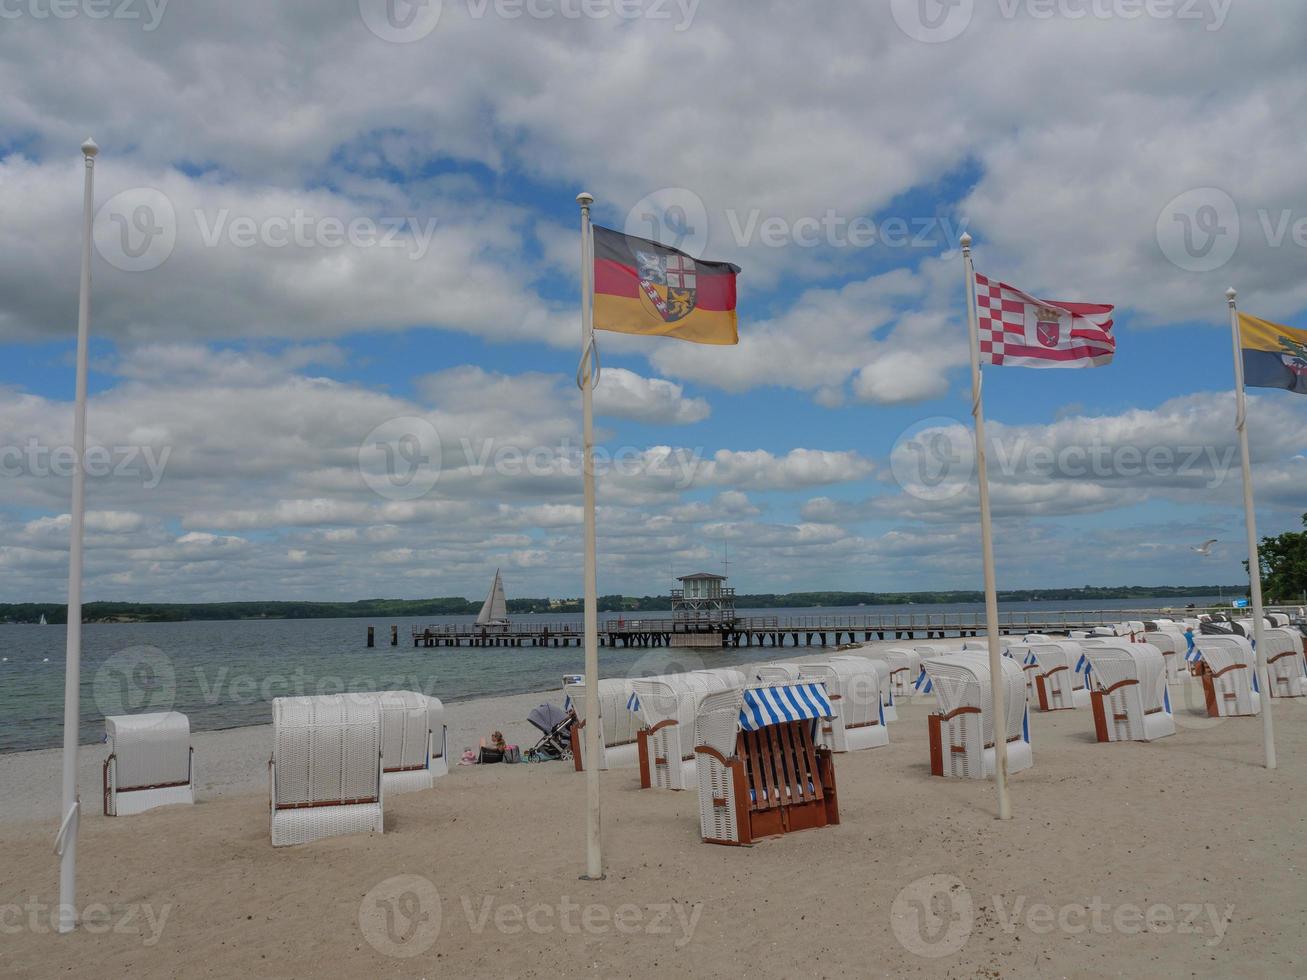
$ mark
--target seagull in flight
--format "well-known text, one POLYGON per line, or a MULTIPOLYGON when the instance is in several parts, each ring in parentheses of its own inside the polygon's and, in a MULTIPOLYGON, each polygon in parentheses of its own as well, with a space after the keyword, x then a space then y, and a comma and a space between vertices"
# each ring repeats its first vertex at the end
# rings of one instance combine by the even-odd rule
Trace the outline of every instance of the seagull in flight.
POLYGON ((1201 555, 1206 557, 1211 555, 1211 548, 1213 544, 1217 543, 1218 539, 1209 539, 1199 546, 1191 546, 1192 550, 1201 555))

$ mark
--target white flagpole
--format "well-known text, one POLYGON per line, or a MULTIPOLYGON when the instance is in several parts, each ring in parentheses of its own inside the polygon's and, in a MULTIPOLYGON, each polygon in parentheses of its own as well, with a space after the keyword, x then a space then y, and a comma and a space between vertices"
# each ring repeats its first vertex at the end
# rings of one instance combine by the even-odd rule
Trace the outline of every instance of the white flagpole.
POLYGON ((85 496, 85 461, 91 244, 94 200, 93 186, 94 160, 99 148, 89 137, 81 147, 85 163, 83 225, 76 362, 74 437, 75 468, 73 473, 70 530, 70 554, 66 636, 65 695, 62 783, 62 817, 55 848, 60 858, 60 887, 57 931, 67 934, 76 927, 76 847, 80 815, 80 803, 77 792, 77 762, 80 728, 80 669, 82 606, 81 598, 85 496))
POLYGON ((598 694, 599 669, 598 660, 595 481, 593 455, 593 391, 598 363, 594 345, 593 314, 593 238, 590 215, 593 196, 583 191, 576 199, 581 208, 582 258, 581 283, 582 307, 582 359, 578 374, 578 382, 582 388, 583 431, 584 534, 585 542, 584 585, 585 705, 586 720, 583 743, 587 800, 586 821, 587 872, 583 880, 601 880, 604 876, 601 845, 600 756, 600 710, 598 694))
POLYGON ((1270 690, 1263 637, 1263 607, 1249 444, 1247 430, 1247 411, 1242 358, 1241 334, 1236 305, 1237 291, 1231 287, 1226 293, 1231 318, 1237 407, 1236 423, 1240 444, 1253 625, 1256 648, 1256 668, 1260 691, 1260 703, 1266 768, 1273 769, 1277 767, 1270 690))
POLYGON ((1003 820, 1012 818, 1007 783, 1007 756, 1005 696, 1005 679, 999 630, 985 442, 979 343, 970 234, 965 232, 960 239, 964 261, 970 346, 976 460, 978 481, 985 590, 986 619, 992 698, 995 759, 995 777, 998 801, 998 819, 1003 820))

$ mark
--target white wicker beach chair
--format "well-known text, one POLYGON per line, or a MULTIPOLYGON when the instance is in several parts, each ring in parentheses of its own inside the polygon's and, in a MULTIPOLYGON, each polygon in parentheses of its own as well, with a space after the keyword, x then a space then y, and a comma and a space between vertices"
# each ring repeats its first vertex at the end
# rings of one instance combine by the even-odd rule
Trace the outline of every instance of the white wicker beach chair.
POLYGON ((330 696, 277 698, 273 700, 273 754, 269 764, 272 846, 309 843, 325 837, 362 832, 383 833, 382 737, 380 703, 375 696, 334 695, 330 696))
POLYGON ((1256 657, 1250 642, 1244 637, 1225 635, 1204 635, 1195 637, 1195 645, 1205 667, 1201 675, 1208 714, 1212 717, 1225 717, 1255 715, 1260 712, 1260 698, 1256 673, 1256 657))
MULTIPOLYGON (((638 733, 642 726, 642 721, 631 698, 634 692, 631 680, 626 678, 606 678, 599 681, 598 692, 600 707, 600 769, 636 768, 639 764, 638 747, 638 733)), ((570 675, 564 679, 564 691, 568 705, 576 715, 577 723, 572 728, 572 745, 574 768, 581 772, 587 764, 584 758, 585 694, 585 679, 579 675, 570 675)))
POLYGON ((795 662, 778 662, 774 663, 759 665, 754 668, 755 681, 760 682, 784 684, 797 681, 800 673, 800 665, 795 662))
MULTIPOLYGON (((983 779, 994 772, 995 756, 989 657, 977 652, 951 656, 927 658, 921 663, 936 696, 940 711, 929 716, 932 775, 983 779)), ((1001 659, 1004 678, 1008 771, 1013 774, 1033 765, 1024 672, 1010 657, 1001 659)))
POLYGON ((866 671, 874 668, 880 687, 882 716, 885 723, 898 721, 894 689, 890 680, 891 668, 890 664, 878 656, 842 654, 828 658, 827 662, 847 661, 852 663, 857 669, 866 671))
POLYGON ((1168 681, 1177 681, 1180 676, 1180 668, 1188 648, 1183 628, 1176 624, 1156 623, 1157 629, 1148 631, 1144 635, 1144 639, 1158 649, 1163 655, 1168 681))
POLYGON ((1083 674, 1077 670, 1082 653, 1080 645, 1073 640, 1033 644, 1029 646, 1029 655, 1034 661, 1034 679, 1035 683, 1034 702, 1043 711, 1063 710, 1090 706, 1090 692, 1085 687, 1083 674))
POLYGON ((134 815, 159 806, 194 803, 193 749, 190 740, 189 720, 185 714, 170 711, 137 715, 105 717, 109 754, 103 765, 103 809, 106 816, 134 815))
POLYGON ((1176 728, 1167 686, 1166 665, 1162 653, 1152 644, 1127 642, 1089 646, 1083 652, 1092 666, 1094 685, 1092 702, 1096 734, 1099 742, 1122 741, 1149 741, 1175 734, 1176 728))
POLYGON ((884 662, 857 658, 835 657, 829 661, 803 664, 796 680, 800 683, 818 683, 825 686, 834 715, 819 726, 819 743, 835 752, 840 753, 888 745, 890 740, 881 695, 885 684, 880 665, 884 662))
POLYGON ((637 736, 641 787, 682 790, 694 784, 695 719, 699 703, 706 694, 740 687, 743 678, 738 670, 704 670, 654 678, 635 679, 632 683, 643 725, 637 736))
POLYGON ((374 695, 379 704, 382 732, 383 781, 387 795, 433 788, 435 778, 448 774, 446 731, 443 706, 438 699, 410 691, 378 693, 374 695))
POLYGON ((908 697, 913 693, 913 685, 920 672, 921 655, 912 649, 900 647, 876 651, 877 657, 885 662, 890 670, 889 679, 891 689, 897 699, 908 697))
POLYGON ((1267 666, 1270 695, 1276 697, 1307 697, 1307 662, 1304 658, 1302 633, 1298 629, 1274 627, 1262 630, 1265 647, 1263 654, 1267 666))
POLYGON ((823 685, 802 683, 790 685, 754 685, 703 696, 696 717, 696 759, 702 839, 709 843, 749 845, 757 838, 839 823, 839 817, 831 750, 815 746, 814 724, 834 714, 823 685))

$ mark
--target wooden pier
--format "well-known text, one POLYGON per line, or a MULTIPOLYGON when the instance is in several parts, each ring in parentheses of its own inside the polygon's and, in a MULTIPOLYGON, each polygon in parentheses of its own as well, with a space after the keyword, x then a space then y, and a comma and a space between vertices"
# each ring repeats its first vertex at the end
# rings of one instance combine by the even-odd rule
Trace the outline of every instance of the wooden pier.
MULTIPOLYGON (((923 640, 982 636, 986 631, 983 613, 914 612, 776 617, 770 616, 739 617, 723 622, 699 622, 665 618, 610 618, 599 622, 598 636, 601 647, 773 647, 834 647, 873 640, 923 640)), ((585 633, 581 621, 559 622, 537 621, 498 626, 477 626, 471 623, 418 626, 411 630, 415 648, 464 647, 582 647, 585 633)), ((1131 621, 1143 621, 1192 615, 1205 610, 1157 609, 1000 612, 1001 635, 1056 634, 1131 621)))

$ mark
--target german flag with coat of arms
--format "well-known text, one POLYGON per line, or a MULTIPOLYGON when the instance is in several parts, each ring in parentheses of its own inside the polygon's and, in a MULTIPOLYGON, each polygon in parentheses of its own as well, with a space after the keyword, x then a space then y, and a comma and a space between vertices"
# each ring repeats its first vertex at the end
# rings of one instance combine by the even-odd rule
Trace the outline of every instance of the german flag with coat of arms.
POLYGON ((720 345, 737 345, 736 278, 741 269, 733 264, 698 260, 674 248, 595 225, 593 229, 594 251, 594 328, 632 334, 669 336, 696 343, 720 345))

